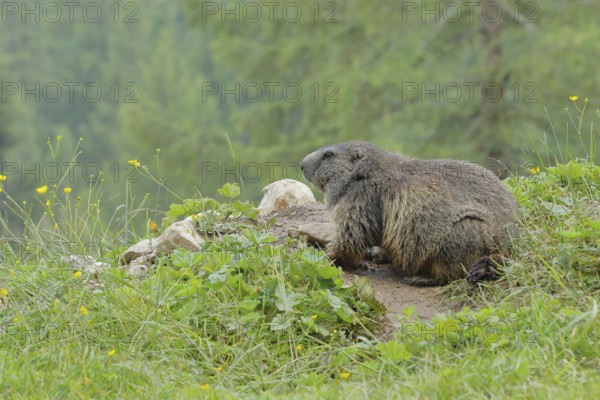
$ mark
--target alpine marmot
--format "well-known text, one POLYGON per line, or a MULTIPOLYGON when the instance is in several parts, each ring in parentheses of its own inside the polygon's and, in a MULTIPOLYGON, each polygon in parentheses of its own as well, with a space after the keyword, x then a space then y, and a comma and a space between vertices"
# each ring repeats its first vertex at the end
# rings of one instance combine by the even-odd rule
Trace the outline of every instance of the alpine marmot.
POLYGON ((326 251, 340 265, 350 267, 357 266, 371 247, 378 246, 390 257, 395 269, 409 275, 405 280, 416 285, 435 285, 466 277, 472 266, 486 259, 493 270, 490 257, 496 258, 507 249, 511 236, 516 234, 517 205, 513 196, 500 180, 491 171, 470 162, 451 160, 421 160, 386 151, 366 142, 349 142, 326 146, 306 156, 301 163, 301 168, 306 179, 325 193, 325 202, 335 228, 335 239, 326 251))

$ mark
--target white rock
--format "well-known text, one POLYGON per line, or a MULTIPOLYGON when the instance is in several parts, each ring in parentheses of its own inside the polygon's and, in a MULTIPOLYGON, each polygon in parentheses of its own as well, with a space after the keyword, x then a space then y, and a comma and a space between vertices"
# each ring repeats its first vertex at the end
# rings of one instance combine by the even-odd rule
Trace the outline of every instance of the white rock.
POLYGON ((128 273, 129 275, 137 278, 141 278, 145 276, 146 275, 149 268, 146 264, 140 263, 136 258, 129 266, 128 273))
POLYGON ((62 260, 70 265, 71 268, 81 271, 87 274, 94 275, 101 272, 105 269, 110 268, 110 264, 102 262, 97 262, 93 257, 89 256, 84 256, 70 255, 67 257, 63 257, 62 260))
POLYGON ((156 254, 169 254, 178 248, 184 248, 194 252, 200 251, 204 241, 200 234, 197 231, 194 223, 190 220, 186 220, 176 222, 169 226, 156 240, 156 254))
POLYGON ((284 179, 270 184, 263 188, 264 195, 258 208, 261 216, 265 216, 271 214, 272 212, 309 203, 315 203, 316 201, 312 192, 308 186, 298 181, 291 179, 284 179))
POLYGON ((68 255, 70 256, 60 258, 62 261, 68 263, 70 267, 76 270, 84 270, 88 267, 94 264, 97 261, 93 257, 89 256, 68 255))
POLYGON ((122 261, 124 264, 128 264, 139 257, 146 256, 153 254, 155 249, 156 240, 144 239, 138 243, 129 247, 121 256, 122 261))

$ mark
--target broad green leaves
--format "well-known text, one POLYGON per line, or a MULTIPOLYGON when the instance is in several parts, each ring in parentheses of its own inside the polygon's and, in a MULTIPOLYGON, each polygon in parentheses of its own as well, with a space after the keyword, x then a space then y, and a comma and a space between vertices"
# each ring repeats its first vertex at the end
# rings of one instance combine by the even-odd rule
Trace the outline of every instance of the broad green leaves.
MULTIPOLYGON (((194 253, 181 249, 161 259, 159 272, 145 281, 143 287, 154 292, 179 319, 198 321, 215 313, 219 315, 215 329, 224 329, 223 334, 229 331, 261 329, 260 324, 265 322, 270 330, 281 332, 305 332, 325 338, 343 327, 349 331, 358 331, 364 326, 376 327, 374 317, 384 309, 375 299, 372 289, 366 279, 359 279, 356 285, 344 285, 341 270, 330 263, 321 251, 311 248, 305 248, 297 241, 288 240, 278 244, 274 237, 257 225, 247 222, 256 215, 254 208, 238 201, 222 203, 206 198, 198 200, 187 200, 182 204, 172 204, 165 220, 177 219, 191 215, 206 238, 202 252, 194 253)), ((238 184, 225 184, 219 193, 231 201, 240 194, 238 184)))

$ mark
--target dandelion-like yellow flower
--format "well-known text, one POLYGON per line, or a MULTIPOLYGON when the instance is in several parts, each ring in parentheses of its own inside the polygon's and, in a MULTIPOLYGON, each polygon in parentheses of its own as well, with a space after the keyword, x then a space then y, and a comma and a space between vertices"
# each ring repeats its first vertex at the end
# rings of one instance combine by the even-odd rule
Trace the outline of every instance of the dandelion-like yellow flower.
POLYGON ((1 175, 0 173, 0 182, 3 182, 7 180, 7 176, 1 175))
POLYGON ((85 316, 87 316, 89 314, 89 310, 84 306, 81 306, 79 309, 80 313, 85 316))
POLYGON ((301 345, 297 345, 296 347, 296 351, 298 351, 298 352, 303 350, 303 346, 301 345))
POLYGON ((345 372, 340 372, 340 377, 343 379, 348 379, 350 376, 350 372, 344 371, 345 372))
POLYGON ((152 220, 151 220, 149 224, 149 229, 152 231, 157 231, 158 228, 156 222, 152 220))
POLYGON ((36 190, 36 192, 41 195, 42 195, 46 193, 48 189, 48 186, 46 185, 39 187, 36 190))
POLYGON ((113 349, 108 352, 107 353, 108 356, 112 356, 111 357, 116 355, 116 349, 113 349))
POLYGON ((0 288, 0 297, 4 297, 8 296, 8 290, 5 288, 0 288))
POLYGON ((205 384, 200 385, 200 389, 206 391, 210 390, 210 385, 205 383, 205 384))
POLYGON ((56 139, 59 143, 62 139, 64 137, 62 135, 58 135, 56 139))
POLYGON ((535 175, 540 174, 541 170, 540 171, 540 167, 533 167, 528 170, 531 174, 535 175))
POLYGON ((578 100, 578 96, 570 96, 569 99, 574 102, 578 100))
POLYGON ((82 274, 82 272, 80 271, 76 271, 75 273, 74 271, 74 276, 77 278, 81 278, 82 274))
POLYGON ((141 165, 141 163, 136 159, 132 159, 134 160, 130 160, 129 159, 128 164, 134 166, 136 169, 140 167, 141 165))
POLYGON ((63 190, 66 195, 67 193, 67 195, 71 193, 72 192, 72 188, 70 187, 65 187, 63 190))

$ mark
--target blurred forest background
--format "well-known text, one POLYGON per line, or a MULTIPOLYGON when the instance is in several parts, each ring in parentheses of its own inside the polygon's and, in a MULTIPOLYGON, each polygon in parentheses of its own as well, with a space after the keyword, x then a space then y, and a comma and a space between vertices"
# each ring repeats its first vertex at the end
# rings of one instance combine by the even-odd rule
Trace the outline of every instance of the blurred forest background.
MULTIPOLYGON (((408 155, 431 158, 463 158, 487 165, 505 163, 510 173, 523 174, 518 166, 535 160, 528 135, 549 137, 550 146, 556 146, 552 133, 555 128, 562 147, 568 141, 575 156, 586 155, 576 133, 567 139, 569 96, 579 95, 578 106, 588 97, 588 118, 597 118, 600 84, 600 2, 596 0, 527 0, 433 1, 242 1, 156 0, 99 2, 3 1, 0 40, 0 81, 3 85, 0 106, 0 162, 6 179, 0 201, 9 194, 16 199, 31 201, 53 171, 43 166, 52 160, 47 141, 56 147, 58 134, 62 137, 60 163, 68 161, 81 136, 80 166, 63 186, 72 186, 74 194, 84 196, 90 185, 85 175, 103 173, 104 206, 114 209, 125 201, 126 179, 133 171, 127 160, 137 159, 157 174, 155 151, 160 148, 160 176, 174 192, 187 199, 197 192, 212 197, 225 182, 240 181, 245 199, 258 201, 262 186, 283 176, 301 179, 297 164, 305 154, 325 144, 351 140, 365 140, 408 155)), ((137 200, 149 193, 156 220, 174 198, 142 178, 130 186, 137 200)), ((6 204, 0 204, 0 212, 7 218, 6 204)))

